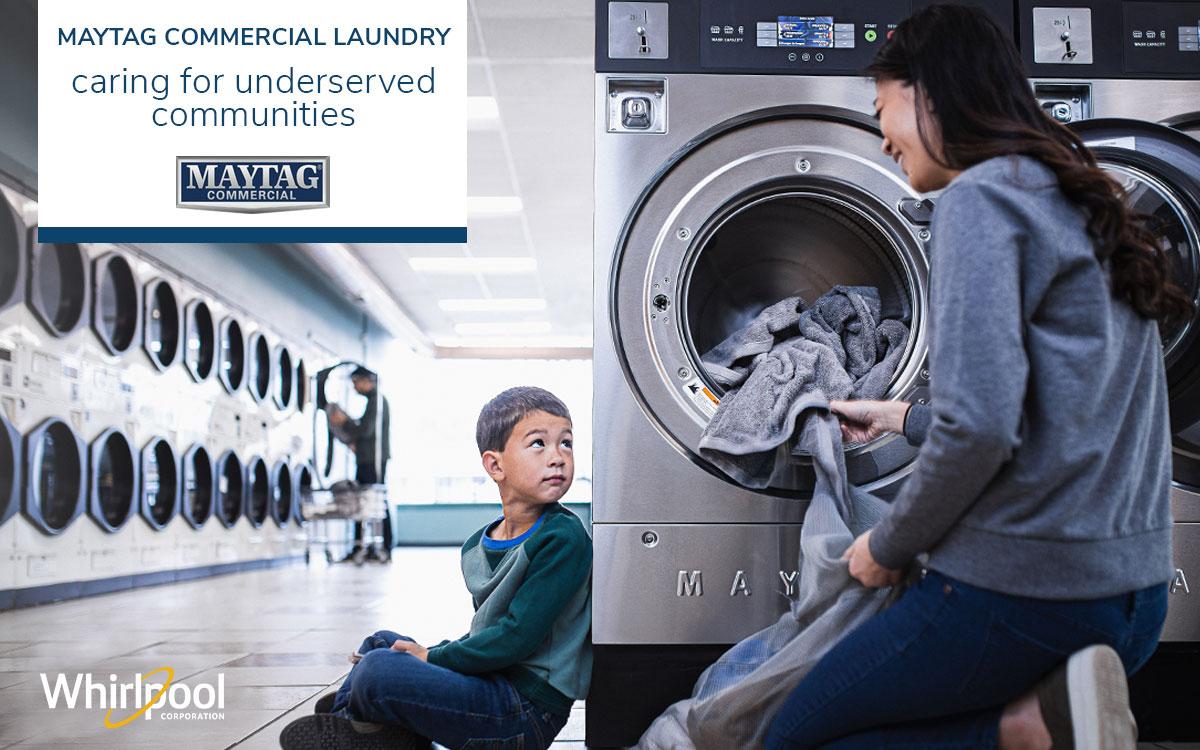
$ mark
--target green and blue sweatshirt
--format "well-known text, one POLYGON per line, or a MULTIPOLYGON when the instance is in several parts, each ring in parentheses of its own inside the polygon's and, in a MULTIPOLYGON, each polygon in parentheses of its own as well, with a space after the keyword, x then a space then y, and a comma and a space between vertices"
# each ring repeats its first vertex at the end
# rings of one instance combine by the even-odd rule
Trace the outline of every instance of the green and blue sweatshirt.
POLYGON ((590 638, 591 608, 590 583, 592 555, 591 540, 580 518, 556 502, 548 506, 530 530, 511 540, 492 540, 488 535, 499 519, 473 534, 462 546, 461 564, 465 583, 472 596, 475 610, 469 633, 456 641, 445 641, 429 649, 427 662, 465 674, 499 673, 510 681, 518 692, 542 710, 562 716, 568 715, 574 701, 585 698, 590 684, 592 663, 590 638))

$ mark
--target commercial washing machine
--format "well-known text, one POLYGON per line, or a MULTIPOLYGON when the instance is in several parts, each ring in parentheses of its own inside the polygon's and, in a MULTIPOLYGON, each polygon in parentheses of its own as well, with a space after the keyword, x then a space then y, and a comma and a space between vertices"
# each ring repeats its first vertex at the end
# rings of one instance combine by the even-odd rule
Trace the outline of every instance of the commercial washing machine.
MULTIPOLYGON (((886 398, 920 402, 927 399, 926 333, 929 221, 935 198, 915 194, 880 147, 871 82, 859 76, 893 27, 924 2, 831 3, 809 0, 700 0, 697 4, 597 2, 595 172, 595 419, 593 507, 595 672, 588 704, 588 744, 601 747, 631 745, 660 710, 689 693, 696 677, 724 648, 776 620, 795 591, 799 530, 812 475, 802 459, 763 491, 743 488, 700 457, 697 442, 723 391, 700 368, 699 357, 771 303, 797 292, 810 301, 837 283, 879 287, 885 314, 905 318, 912 334, 886 398)), ((1155 214, 1181 283, 1197 296, 1200 150, 1179 132, 1153 124, 1198 108, 1200 62, 1190 30, 1200 23, 1200 2, 1113 2, 1046 8, 1023 2, 977 2, 1019 41, 1032 81, 1051 116, 1075 120, 1106 166, 1128 186, 1137 208, 1155 214), (1070 49, 1063 37, 1066 14, 1071 15, 1070 49)), ((1135 690, 1144 737, 1181 737, 1193 716, 1167 707, 1196 689, 1180 677, 1183 663, 1196 673, 1195 646, 1200 640, 1200 603, 1191 592, 1200 562, 1196 472, 1200 332, 1194 320, 1165 336, 1175 443, 1176 576, 1163 652, 1174 669, 1150 670, 1135 690)), ((847 450, 849 480, 887 499, 901 486, 917 453, 898 435, 847 450)))

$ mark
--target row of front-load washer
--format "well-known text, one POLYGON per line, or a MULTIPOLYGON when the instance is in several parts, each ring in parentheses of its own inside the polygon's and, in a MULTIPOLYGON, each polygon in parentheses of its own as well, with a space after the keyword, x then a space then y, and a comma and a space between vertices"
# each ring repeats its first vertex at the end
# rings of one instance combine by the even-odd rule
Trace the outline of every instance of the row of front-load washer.
POLYGON ((328 482, 311 465, 314 413, 306 364, 334 358, 312 342, 288 341, 208 290, 157 262, 147 250, 109 245, 43 244, 36 242, 37 200, 0 184, 0 322, 0 561, 0 592, 29 590, 78 583, 85 592, 122 587, 138 576, 297 556, 305 550, 299 508, 313 488, 328 482))

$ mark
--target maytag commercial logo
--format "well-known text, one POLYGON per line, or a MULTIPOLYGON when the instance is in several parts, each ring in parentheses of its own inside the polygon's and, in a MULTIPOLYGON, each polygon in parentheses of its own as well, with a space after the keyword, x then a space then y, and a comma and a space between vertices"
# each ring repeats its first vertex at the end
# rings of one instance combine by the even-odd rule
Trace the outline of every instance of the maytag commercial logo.
POLYGON ((319 157, 177 157, 177 207, 184 208, 254 213, 329 207, 329 156, 319 157))

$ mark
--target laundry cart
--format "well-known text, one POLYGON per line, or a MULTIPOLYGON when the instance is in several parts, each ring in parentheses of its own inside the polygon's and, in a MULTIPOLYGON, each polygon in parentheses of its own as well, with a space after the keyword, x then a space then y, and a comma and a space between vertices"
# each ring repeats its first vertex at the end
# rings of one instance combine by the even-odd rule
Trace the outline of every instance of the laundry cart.
POLYGON ((386 522, 387 486, 383 484, 360 485, 350 481, 337 482, 328 489, 314 489, 311 493, 311 501, 302 505, 302 513, 306 523, 307 535, 305 553, 306 564, 310 562, 313 546, 320 547, 328 564, 334 561, 332 547, 343 547, 351 535, 352 523, 362 522, 361 544, 351 559, 358 566, 370 559, 383 563, 390 561, 390 551, 384 543, 383 526, 386 522))

